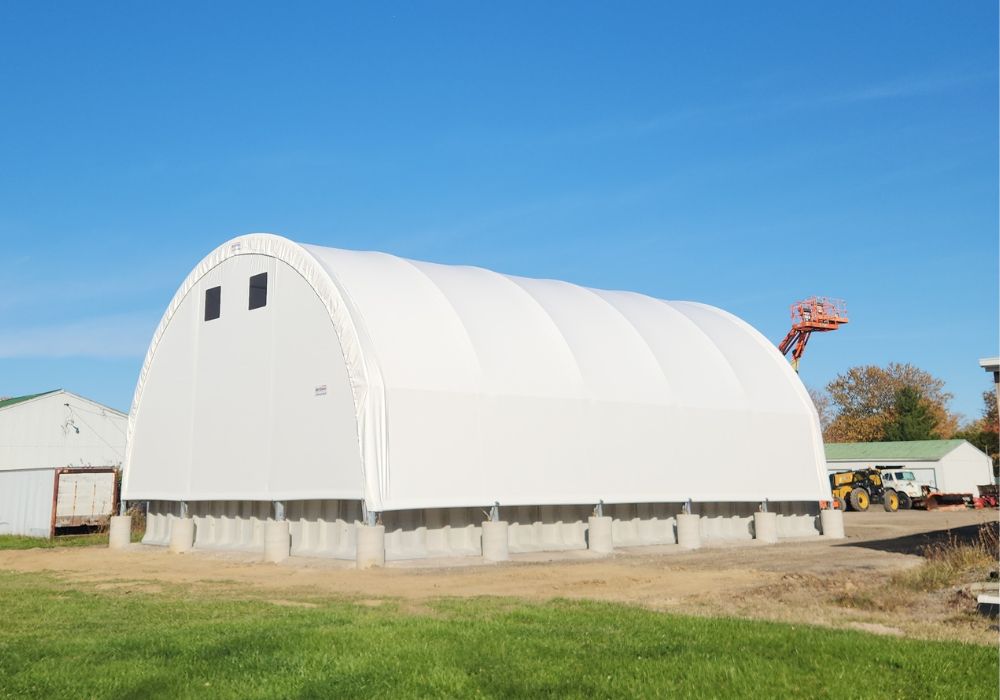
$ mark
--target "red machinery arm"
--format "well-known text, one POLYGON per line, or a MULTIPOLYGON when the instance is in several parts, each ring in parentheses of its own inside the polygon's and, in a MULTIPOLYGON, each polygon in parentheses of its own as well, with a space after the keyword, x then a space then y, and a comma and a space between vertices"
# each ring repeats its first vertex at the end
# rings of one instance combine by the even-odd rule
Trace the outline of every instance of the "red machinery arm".
POLYGON ((843 301, 819 297, 813 297, 792 305, 791 310, 792 328, 779 345, 780 353, 787 356, 790 350, 792 351, 791 364, 796 371, 812 332, 826 332, 838 329, 842 325, 848 323, 846 307, 843 301))

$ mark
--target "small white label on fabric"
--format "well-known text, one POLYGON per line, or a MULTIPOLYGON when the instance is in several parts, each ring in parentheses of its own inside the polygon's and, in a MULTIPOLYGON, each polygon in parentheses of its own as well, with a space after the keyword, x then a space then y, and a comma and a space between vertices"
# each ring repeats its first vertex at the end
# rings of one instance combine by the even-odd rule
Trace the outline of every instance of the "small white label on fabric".
POLYGON ((327 393, 327 385, 319 385, 315 387, 315 396, 325 396, 327 393))

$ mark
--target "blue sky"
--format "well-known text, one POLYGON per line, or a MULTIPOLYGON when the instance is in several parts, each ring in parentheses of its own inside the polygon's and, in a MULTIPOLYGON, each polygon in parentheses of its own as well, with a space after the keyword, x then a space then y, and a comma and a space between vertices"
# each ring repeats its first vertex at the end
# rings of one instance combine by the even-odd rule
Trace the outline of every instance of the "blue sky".
POLYGON ((997 6, 981 2, 699 3, 292 3, 0 3, 0 236, 4 261, 0 278, 0 394, 17 395, 61 386, 127 411, 149 337, 178 284, 202 256, 229 237, 252 231, 271 231, 305 242, 384 252, 710 303, 737 313, 777 343, 788 329, 787 305, 812 293, 844 297, 852 313, 849 327, 811 342, 801 368, 805 383, 819 387, 853 364, 911 362, 947 380, 956 411, 976 416, 989 381, 976 360, 998 352, 997 6))

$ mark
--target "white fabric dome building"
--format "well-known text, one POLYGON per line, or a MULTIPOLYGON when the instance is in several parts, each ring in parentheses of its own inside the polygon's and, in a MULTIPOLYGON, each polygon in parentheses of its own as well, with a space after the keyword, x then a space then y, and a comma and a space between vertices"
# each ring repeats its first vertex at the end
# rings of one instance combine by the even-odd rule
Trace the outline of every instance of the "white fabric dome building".
POLYGON ((674 542, 674 516, 689 498, 706 537, 751 538, 752 513, 768 498, 783 536, 817 534, 818 502, 830 498, 819 422, 805 388, 776 348, 748 324, 721 310, 698 303, 662 301, 631 292, 593 290, 562 282, 512 277, 477 268, 410 261, 382 253, 347 251, 295 243, 275 235, 255 234, 232 239, 207 256, 185 279, 155 332, 139 379, 129 421, 123 497, 150 503, 146 542, 166 544, 174 517, 186 512, 196 520, 196 547, 261 549, 263 526, 277 502, 291 523, 292 554, 354 557, 356 522, 379 519, 386 527, 386 558, 479 553, 481 512, 497 503, 510 528, 510 551, 584 548, 587 517, 599 502, 613 519, 616 545, 674 542))

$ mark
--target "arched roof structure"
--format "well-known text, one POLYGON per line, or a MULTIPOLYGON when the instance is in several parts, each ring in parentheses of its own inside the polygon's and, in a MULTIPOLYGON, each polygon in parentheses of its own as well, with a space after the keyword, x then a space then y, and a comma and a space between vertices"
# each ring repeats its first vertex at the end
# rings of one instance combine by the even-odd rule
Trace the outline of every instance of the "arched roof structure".
POLYGON ((814 501, 829 497, 818 418, 804 386, 775 347, 747 323, 720 309, 694 302, 669 302, 630 292, 594 290, 563 282, 504 275, 480 268, 417 262, 386 254, 301 245, 275 235, 255 234, 232 239, 208 255, 182 283, 155 333, 138 382, 130 418, 125 497, 181 500, 359 498, 374 511, 501 504, 505 505, 695 501, 814 501), (234 301, 217 321, 202 322, 199 305, 209 284, 221 287, 224 301, 256 270, 273 270, 267 310, 247 311, 234 301), (256 396, 272 405, 255 424, 243 429, 239 417, 256 396), (241 463, 268 462, 242 480, 239 459, 226 455, 249 441, 241 463), (331 425, 315 424, 318 406, 340 400, 344 409, 327 414, 331 425), (228 351, 246 367, 233 369, 218 359, 228 351), (309 448, 335 434, 336 448, 309 448), (199 414, 213 426, 199 433, 199 414), (341 371, 343 383, 325 379, 341 371), (323 470, 339 473, 330 482, 323 470), (244 390, 240 377, 256 387, 244 390))

